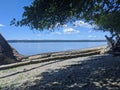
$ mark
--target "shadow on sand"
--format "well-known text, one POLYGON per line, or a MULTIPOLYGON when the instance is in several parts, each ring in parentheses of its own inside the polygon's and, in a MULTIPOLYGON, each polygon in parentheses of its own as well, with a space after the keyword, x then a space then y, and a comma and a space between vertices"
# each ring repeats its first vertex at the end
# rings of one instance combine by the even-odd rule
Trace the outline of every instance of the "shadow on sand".
POLYGON ((30 82, 27 82, 22 85, 22 86, 15 88, 18 90, 53 90, 120 90, 120 57, 114 57, 105 55, 103 56, 97 56, 81 62, 77 62, 77 64, 74 64, 69 66, 65 66, 64 68, 56 70, 45 72, 44 71, 41 75, 35 76, 37 77, 41 77, 42 75, 42 79, 40 81, 39 79, 34 81, 32 85, 30 82))

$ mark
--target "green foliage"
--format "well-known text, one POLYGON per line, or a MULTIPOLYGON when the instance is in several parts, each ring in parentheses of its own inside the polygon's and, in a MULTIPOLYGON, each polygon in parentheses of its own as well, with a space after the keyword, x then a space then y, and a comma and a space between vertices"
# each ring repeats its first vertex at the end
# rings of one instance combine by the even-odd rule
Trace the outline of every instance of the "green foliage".
POLYGON ((115 11, 117 12, 113 12, 106 14, 102 14, 104 15, 99 16, 99 19, 96 19, 95 24, 97 24, 98 25, 100 30, 106 31, 110 31, 112 33, 117 32, 115 33, 120 33, 120 11, 115 11))
MULTIPOLYGON (((101 29, 107 30, 113 26, 115 25, 112 25, 109 27, 108 23, 112 21, 113 20, 108 18, 109 16, 110 18, 112 13, 113 18, 116 14, 112 12, 116 12, 120 10, 119 0, 34 0, 32 4, 29 6, 25 6, 24 9, 25 10, 22 16, 22 19, 20 20, 13 19, 11 22, 11 25, 22 26, 28 26, 32 29, 42 30, 45 29, 54 28, 58 22, 59 24, 60 22, 59 26, 64 24, 68 22, 71 22, 77 19, 83 19, 90 23, 94 23, 99 25, 101 29), (104 19, 110 20, 110 21, 104 21, 104 19), (104 22, 105 22, 107 23, 103 23, 104 22), (103 24, 103 26, 101 25, 103 24), (105 26, 106 24, 107 26, 105 26)), ((109 29, 112 31, 113 29, 109 29)), ((115 18, 114 22, 116 20, 115 18)), ((114 23, 109 23, 112 24, 114 23)), ((115 27, 114 29, 115 30, 115 27)))

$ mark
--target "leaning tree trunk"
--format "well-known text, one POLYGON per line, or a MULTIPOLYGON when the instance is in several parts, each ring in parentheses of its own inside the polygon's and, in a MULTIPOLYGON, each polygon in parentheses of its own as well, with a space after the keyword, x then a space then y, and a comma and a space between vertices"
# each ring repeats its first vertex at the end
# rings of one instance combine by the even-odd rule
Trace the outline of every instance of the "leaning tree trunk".
POLYGON ((105 36, 107 41, 107 53, 109 53, 115 55, 120 55, 120 39, 119 35, 114 35, 116 36, 112 37, 105 36), (116 37, 115 38, 115 39, 112 38, 116 37))
POLYGON ((20 57, 20 55, 22 58, 22 55, 19 54, 16 50, 11 47, 1 34, 0 35, 0 65, 3 64, 5 64, 17 62, 18 56, 20 57))

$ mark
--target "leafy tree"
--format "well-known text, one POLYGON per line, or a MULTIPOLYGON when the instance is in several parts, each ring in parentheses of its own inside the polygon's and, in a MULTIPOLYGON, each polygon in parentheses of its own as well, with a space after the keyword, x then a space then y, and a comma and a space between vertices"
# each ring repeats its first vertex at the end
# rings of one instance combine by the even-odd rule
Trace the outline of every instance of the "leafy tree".
POLYGON ((11 22, 11 25, 22 26, 27 26, 31 28, 32 29, 42 30, 45 29, 54 28, 58 23, 58 26, 65 24, 68 22, 72 22, 75 20, 82 19, 89 23, 98 25, 97 26, 97 29, 105 31, 110 31, 112 35, 110 38, 106 36, 106 38, 111 44, 109 48, 113 51, 113 52, 117 50, 117 52, 119 51, 120 53, 120 36, 117 34, 120 34, 120 0, 34 0, 30 6, 25 6, 24 9, 25 11, 23 12, 22 19, 20 20, 13 19, 11 22), (113 37, 116 36, 116 39, 114 43, 113 37))
POLYGON ((105 31, 110 31, 112 33, 120 33, 120 11, 115 11, 117 12, 111 12, 107 14, 102 14, 100 17, 99 15, 99 19, 97 19, 93 22, 95 22, 95 25, 96 23, 98 27, 99 25, 99 29, 105 31))
POLYGON ((118 32, 119 30, 120 23, 119 22, 120 14, 119 9, 120 11, 120 1, 118 0, 34 0, 30 6, 25 6, 24 9, 25 11, 23 12, 22 19, 20 20, 13 19, 11 22, 11 25, 22 26, 28 26, 32 29, 36 29, 41 30, 46 29, 53 28, 57 25, 55 24, 58 23, 60 24, 58 26, 62 25, 68 22, 71 22, 75 20, 82 19, 86 20, 87 22, 96 24, 100 27, 98 28, 104 30, 108 30, 111 32, 115 31, 118 32), (111 18, 112 17, 114 18, 111 18))

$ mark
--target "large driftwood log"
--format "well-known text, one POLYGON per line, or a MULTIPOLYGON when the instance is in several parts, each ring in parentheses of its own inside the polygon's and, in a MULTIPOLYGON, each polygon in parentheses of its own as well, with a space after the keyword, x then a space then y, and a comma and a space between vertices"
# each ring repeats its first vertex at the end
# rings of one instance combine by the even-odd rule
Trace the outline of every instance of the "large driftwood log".
POLYGON ((82 57, 87 56, 100 54, 101 49, 105 48, 104 47, 100 48, 95 48, 94 50, 94 48, 86 50, 75 51, 63 52, 55 53, 51 53, 49 56, 45 57, 41 57, 41 55, 37 55, 28 57, 25 58, 29 60, 24 61, 24 60, 21 62, 11 64, 5 65, 0 66, 0 70, 10 69, 13 68, 25 65, 33 64, 45 62, 57 60, 72 59, 70 58, 82 57))
POLYGON ((114 44, 114 40, 110 37, 109 38, 106 34, 105 37, 107 41, 107 47, 109 48, 113 48, 114 44))
POLYGON ((11 47, 1 34, 0 35, 0 65, 5 64, 13 63, 17 62, 18 59, 21 59, 19 58, 23 56, 19 54, 16 50, 11 47))
POLYGON ((114 37, 111 37, 105 36, 107 41, 107 44, 106 53, 109 53, 115 55, 120 55, 120 38, 117 34, 115 39, 112 38, 114 37))

